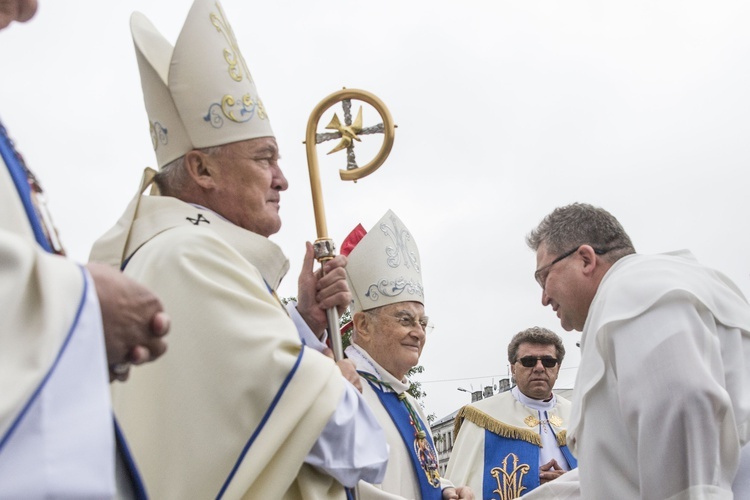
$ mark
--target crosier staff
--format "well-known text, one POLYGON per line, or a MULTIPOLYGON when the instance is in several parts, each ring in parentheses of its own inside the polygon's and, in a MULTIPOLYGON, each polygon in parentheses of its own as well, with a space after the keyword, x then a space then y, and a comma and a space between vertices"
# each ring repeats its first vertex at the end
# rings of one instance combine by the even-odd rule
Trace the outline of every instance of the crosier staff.
MULTIPOLYGON (((319 173, 316 145, 328 140, 340 139, 338 144, 327 154, 347 149, 347 169, 339 171, 341 180, 355 181, 370 174, 382 165, 392 149, 395 132, 395 126, 389 111, 382 101, 371 93, 363 90, 345 88, 327 96, 313 109, 307 124, 305 144, 311 185, 313 206, 316 223, 317 239, 314 244, 315 258, 321 264, 335 257, 335 246, 328 234, 319 173), (384 137, 380 150, 370 162, 360 168, 356 163, 353 141, 361 141, 359 135, 383 133, 384 137), (362 107, 352 123, 351 114, 351 99, 359 100, 370 104, 379 114, 383 122, 371 127, 362 127, 362 107), (336 114, 326 128, 335 132, 323 133, 316 133, 320 118, 330 107, 341 101, 344 109, 344 122, 342 123, 336 114)), ((343 351, 338 314, 335 308, 329 308, 327 312, 328 332, 331 340, 335 361, 343 359, 343 351)))

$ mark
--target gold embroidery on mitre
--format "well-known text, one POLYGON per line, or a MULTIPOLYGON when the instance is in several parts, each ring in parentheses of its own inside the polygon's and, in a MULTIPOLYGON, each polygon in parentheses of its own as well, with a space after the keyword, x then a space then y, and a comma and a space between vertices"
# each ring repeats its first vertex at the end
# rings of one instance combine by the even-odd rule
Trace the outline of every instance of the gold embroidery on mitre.
POLYGON ((210 13, 210 19, 212 24, 218 32, 222 34, 229 45, 229 48, 224 48, 223 53, 224 59, 228 65, 227 69, 230 77, 234 80, 238 82, 242 81, 243 77, 247 76, 248 80, 252 81, 248 68, 239 48, 235 37, 232 28, 226 20, 226 17, 218 1, 216 7, 220 14, 210 13))
POLYGON ((502 467, 495 467, 490 470, 490 473, 497 483, 498 487, 493 492, 498 494, 501 500, 510 500, 520 497, 522 492, 527 488, 522 486, 523 478, 530 470, 530 464, 519 464, 519 457, 513 453, 509 453, 502 461, 502 467), (512 459, 511 469, 509 470, 508 458, 512 459))
POLYGON ((261 99, 259 97, 256 99, 257 111, 257 116, 261 119, 265 119, 267 118, 267 114, 264 106, 261 99))
POLYGON ((241 104, 238 105, 234 97, 230 95, 225 95, 222 100, 221 108, 224 115, 231 120, 238 123, 249 121, 252 117, 254 113, 255 104, 249 94, 244 94, 241 99, 241 104), (235 114, 233 109, 236 105, 239 106, 240 115, 247 115, 247 117, 237 117, 235 114))
POLYGON ((224 123, 222 115, 234 122, 239 123, 247 122, 257 115, 261 119, 265 119, 267 115, 259 99, 256 103, 249 94, 245 94, 238 102, 234 96, 228 94, 223 96, 221 103, 214 103, 210 105, 207 115, 203 117, 204 121, 208 122, 215 128, 221 128, 224 123), (239 111, 239 116, 235 115, 235 110, 239 111))

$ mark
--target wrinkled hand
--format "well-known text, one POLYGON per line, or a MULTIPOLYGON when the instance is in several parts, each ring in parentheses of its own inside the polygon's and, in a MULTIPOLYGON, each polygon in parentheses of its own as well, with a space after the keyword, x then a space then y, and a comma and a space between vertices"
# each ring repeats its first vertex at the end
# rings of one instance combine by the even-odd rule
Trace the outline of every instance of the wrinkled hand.
POLYGON ((475 497, 470 487, 466 486, 455 488, 445 488, 442 492, 442 496, 443 500, 474 500, 475 497))
POLYGON ((566 471, 561 468, 554 458, 547 463, 539 467, 540 473, 540 480, 541 484, 544 484, 555 479, 559 477, 566 472, 566 471))
POLYGON ((298 295, 297 310, 313 332, 319 337, 327 327, 327 321, 326 310, 332 307, 336 307, 339 315, 343 314, 351 301, 351 295, 346 280, 345 267, 348 259, 344 256, 339 255, 328 261, 319 270, 313 271, 313 266, 315 261, 313 247, 310 242, 306 242, 306 252, 298 283, 298 295))
MULTIPOLYGON (((336 362, 344 378, 352 384, 360 393, 363 391, 360 376, 356 371, 356 367, 352 361, 348 359, 343 359, 336 362)), ((332 359, 333 359, 333 352, 330 348, 326 348, 321 352, 332 359)))
POLYGON ((141 364, 156 359, 164 353, 167 347, 163 337, 169 331, 169 318, 158 298, 144 286, 127 277, 120 272, 106 265, 95 263, 90 263, 86 266, 94 282, 100 305, 104 330, 104 336, 110 373, 110 381, 117 380, 123 381, 128 379, 130 364, 141 364))

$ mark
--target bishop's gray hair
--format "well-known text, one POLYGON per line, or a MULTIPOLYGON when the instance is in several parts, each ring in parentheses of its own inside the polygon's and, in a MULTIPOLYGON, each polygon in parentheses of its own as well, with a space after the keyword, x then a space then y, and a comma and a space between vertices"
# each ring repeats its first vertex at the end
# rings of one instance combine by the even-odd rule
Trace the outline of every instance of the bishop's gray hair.
MULTIPOLYGON (((184 190, 190 178, 185 167, 185 154, 163 166, 154 177, 154 181, 158 187, 161 195, 179 197, 178 195, 184 190)), ((223 146, 215 146, 211 147, 196 149, 209 156, 217 154, 222 150, 223 146)))

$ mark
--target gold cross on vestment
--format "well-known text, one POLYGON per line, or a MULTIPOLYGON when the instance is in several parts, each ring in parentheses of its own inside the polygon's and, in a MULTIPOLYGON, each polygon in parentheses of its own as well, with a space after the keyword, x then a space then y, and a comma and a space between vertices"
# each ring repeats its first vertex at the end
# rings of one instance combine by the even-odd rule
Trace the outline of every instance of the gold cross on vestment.
POLYGON ((563 423, 562 418, 557 415, 551 415, 548 419, 544 420, 540 420, 530 415, 523 420, 530 427, 535 427, 543 423, 548 423, 553 426, 557 427, 561 427, 563 423))

